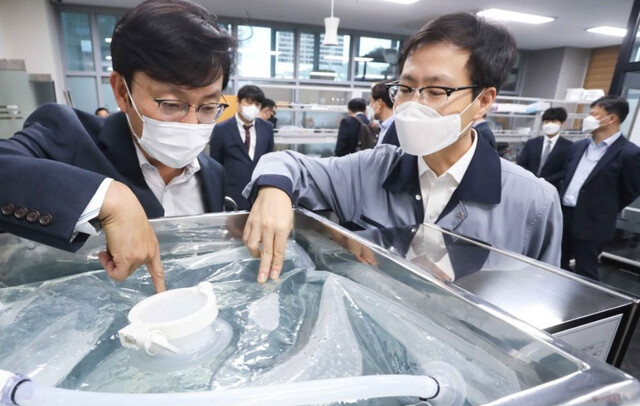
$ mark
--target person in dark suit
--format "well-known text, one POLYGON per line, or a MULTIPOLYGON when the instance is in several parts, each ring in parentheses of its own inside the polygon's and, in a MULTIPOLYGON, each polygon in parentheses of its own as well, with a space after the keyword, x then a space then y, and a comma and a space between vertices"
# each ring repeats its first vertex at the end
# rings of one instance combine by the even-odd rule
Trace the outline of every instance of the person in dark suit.
POLYGON ((224 166, 226 174, 226 183, 227 195, 233 199, 241 211, 250 208, 249 201, 242 196, 243 189, 250 180, 255 165, 263 155, 274 150, 274 133, 272 123, 257 117, 260 111, 265 98, 263 91, 258 86, 248 85, 242 87, 237 93, 238 111, 235 116, 216 125, 210 143, 210 156, 224 166))
POLYGON ((0 228, 16 235, 70 251, 77 250, 100 226, 105 233, 107 249, 98 254, 102 265, 113 279, 122 280, 145 263, 157 292, 165 289, 157 239, 147 219, 168 215, 195 214, 221 210, 224 197, 224 173, 221 166, 202 152, 208 141, 213 125, 226 106, 221 101, 222 89, 227 85, 235 42, 226 31, 219 28, 214 16, 201 6, 183 0, 151 0, 140 4, 125 14, 115 26, 111 44, 113 68, 110 80, 115 99, 121 111, 105 119, 61 105, 49 104, 40 107, 26 120, 24 128, 9 139, 0 141, 0 228))
POLYGON ((547 109, 543 114, 542 119, 542 130, 545 134, 545 136, 536 137, 527 141, 524 146, 517 159, 517 163, 537 176, 543 178, 553 185, 559 190, 565 175, 567 155, 573 143, 569 140, 559 135, 560 130, 567 118, 567 113, 565 109, 561 107, 547 109))
POLYGON ((261 107, 260 113, 259 113, 258 117, 264 120, 269 121, 273 126, 275 130, 277 121, 276 113, 277 107, 275 101, 269 98, 265 98, 261 107))
POLYGON ((569 153, 566 176, 560 190, 564 219, 561 267, 570 271, 569 261, 575 257, 575 273, 598 280, 598 258, 602 250, 602 244, 613 237, 618 213, 640 195, 640 148, 627 140, 619 129, 629 111, 628 103, 622 98, 615 96, 605 96, 592 103, 589 116, 583 120, 582 128, 584 132, 591 132, 590 138, 573 143, 569 153))
POLYGON ((368 125, 369 121, 365 113, 366 109, 366 101, 361 98, 354 98, 348 102, 348 117, 341 120, 334 155, 340 157, 357 151, 360 125, 368 125))
POLYGON ((478 135, 482 138, 484 138, 487 142, 493 149, 497 149, 496 144, 495 137, 488 123, 485 118, 486 116, 478 120, 474 123, 473 127, 478 135))
POLYGON ((372 86, 370 100, 370 104, 372 107, 375 119, 379 121, 380 129, 377 145, 388 144, 399 146, 399 143, 394 122, 393 103, 390 98, 389 93, 384 83, 377 83, 372 86))

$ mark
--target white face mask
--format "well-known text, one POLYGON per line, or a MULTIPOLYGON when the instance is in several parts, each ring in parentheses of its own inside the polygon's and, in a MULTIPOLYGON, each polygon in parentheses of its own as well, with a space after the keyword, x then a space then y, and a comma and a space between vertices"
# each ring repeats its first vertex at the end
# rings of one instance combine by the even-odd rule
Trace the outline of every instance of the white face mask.
POLYGON ((460 113, 456 113, 444 116, 440 115, 436 110, 421 103, 410 101, 394 107, 396 129, 401 148, 409 154, 419 156, 429 155, 439 151, 455 143, 463 133, 471 127, 472 121, 462 130, 461 125, 461 115, 478 99, 479 95, 460 113))
POLYGON ((546 123, 542 125, 542 129, 545 134, 549 136, 554 135, 558 133, 560 129, 560 125, 556 123, 546 123))
POLYGON ((137 108, 125 81, 125 85, 134 109, 143 122, 142 136, 138 136, 134 131, 128 116, 126 115, 132 133, 137 137, 140 147, 150 156, 165 165, 172 168, 183 168, 192 162, 204 149, 210 139, 215 123, 207 124, 194 124, 160 121, 141 115, 137 108))
POLYGON ((595 117, 591 115, 582 120, 582 131, 585 132, 591 132, 594 130, 598 129, 600 126, 600 120, 599 120, 595 117))
POLYGON ((242 106, 241 113, 244 118, 248 121, 254 121, 260 111, 260 110, 256 105, 252 104, 247 106, 242 106))

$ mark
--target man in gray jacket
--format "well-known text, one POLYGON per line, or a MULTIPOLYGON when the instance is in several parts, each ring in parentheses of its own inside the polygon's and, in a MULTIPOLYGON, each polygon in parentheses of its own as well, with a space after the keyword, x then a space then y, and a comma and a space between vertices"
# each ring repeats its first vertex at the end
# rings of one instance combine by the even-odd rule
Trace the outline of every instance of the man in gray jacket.
POLYGON ((286 241, 293 225, 292 203, 313 210, 333 210, 344 224, 349 222, 362 228, 380 228, 423 223, 431 223, 492 245, 559 266, 562 231, 562 218, 559 199, 553 186, 514 164, 502 159, 472 128, 472 123, 487 113, 494 101, 498 90, 507 77, 516 56, 516 42, 506 29, 470 14, 460 13, 442 16, 425 25, 407 41, 399 57, 400 80, 387 85, 394 104, 396 127, 401 148, 385 145, 339 158, 314 159, 289 151, 271 154, 261 160, 244 192, 254 204, 245 228, 243 238, 251 254, 261 258, 258 277, 259 282, 277 278, 282 270, 286 241))

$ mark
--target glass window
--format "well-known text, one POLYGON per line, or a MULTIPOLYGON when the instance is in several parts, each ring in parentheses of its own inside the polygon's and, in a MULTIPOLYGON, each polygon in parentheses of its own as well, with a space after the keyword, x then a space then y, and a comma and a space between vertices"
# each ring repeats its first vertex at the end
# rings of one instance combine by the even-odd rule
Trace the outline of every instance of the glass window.
POLYGON ((239 45, 238 52, 238 75, 245 77, 254 77, 293 78, 294 35, 292 31, 285 31, 277 30, 266 27, 239 25, 238 30, 239 45))
POLYGON ((78 13, 62 12, 61 17, 63 37, 67 70, 70 71, 95 71, 94 64, 89 15, 84 13, 78 13))
POLYGON ((519 78, 519 73, 521 70, 523 55, 521 52, 517 52, 516 61, 509 74, 508 78, 504 84, 501 88, 500 92, 516 92, 519 78))
POLYGON ((67 80, 71 94, 74 108, 88 112, 93 113, 98 106, 97 104, 98 98, 95 76, 83 77, 68 76, 67 80))
POLYGON ((112 65, 110 49, 111 38, 115 25, 121 16, 113 15, 103 15, 99 14, 97 17, 97 24, 99 37, 99 41, 101 64, 101 69, 103 72, 112 71, 112 65))
POLYGON ((338 35, 338 46, 323 46, 324 34, 312 33, 300 33, 300 48, 298 64, 298 77, 301 79, 318 79, 342 81, 348 81, 350 39, 350 35, 338 35))
POLYGON ((356 76, 353 80, 370 81, 390 80, 397 77, 397 64, 400 41, 388 39, 367 37, 360 37, 358 42, 357 55, 354 59, 356 66, 356 76))
POLYGON ((108 109, 110 113, 118 111, 118 107, 112 90, 109 77, 102 77, 101 80, 102 105, 99 107, 104 107, 108 109))

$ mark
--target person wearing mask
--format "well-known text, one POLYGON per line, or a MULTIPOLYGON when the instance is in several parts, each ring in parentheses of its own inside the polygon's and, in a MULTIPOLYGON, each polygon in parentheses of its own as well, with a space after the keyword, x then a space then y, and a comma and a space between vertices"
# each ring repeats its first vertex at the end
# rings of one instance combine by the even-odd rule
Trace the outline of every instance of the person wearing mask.
POLYGON ((496 144, 495 137, 490 127, 488 122, 486 120, 486 115, 474 122, 473 127, 478 135, 486 141, 493 149, 497 149, 496 144))
POLYGON ((360 126, 369 124, 369 120, 366 115, 366 101, 361 98, 354 98, 348 102, 348 116, 341 120, 338 132, 337 141, 334 154, 338 157, 347 155, 356 152, 358 146, 360 126))
POLYGON ((569 140, 559 135, 560 130, 564 124, 568 116, 566 110, 561 107, 547 109, 542 116, 542 130, 545 135, 533 138, 526 142, 517 159, 517 163, 537 176, 543 178, 554 186, 559 190, 565 175, 567 155, 573 143, 569 140))
POLYGON ((140 4, 125 14, 115 26, 111 44, 113 70, 109 80, 120 111, 105 119, 60 104, 47 104, 40 107, 26 120, 24 128, 9 139, 0 140, 0 170, 4 176, 0 181, 0 228, 13 234, 73 252, 101 227, 105 233, 107 249, 99 254, 100 262, 112 279, 121 280, 145 263, 157 291, 166 289, 157 239, 147 219, 171 215, 185 215, 222 211, 224 198, 224 171, 219 164, 203 153, 216 120, 224 109, 222 90, 227 85, 235 42, 229 34, 218 26, 214 16, 201 6, 182 0, 149 0, 140 4))
POLYGON ((613 238, 618 214, 628 205, 640 195, 640 148, 627 140, 619 129, 629 112, 629 105, 625 99, 615 96, 605 96, 591 103, 589 116, 584 119, 582 125, 583 132, 590 132, 592 136, 573 144, 568 154, 566 174, 560 190, 564 219, 564 231, 562 245, 562 268, 570 270, 569 261, 575 258, 575 273, 598 280, 598 259, 602 249, 602 244, 613 238))
POLYGON ((377 145, 384 144, 389 144, 399 146, 399 143, 394 122, 393 107, 393 103, 390 98, 389 93, 384 83, 377 83, 371 87, 370 105, 373 111, 374 118, 379 121, 380 131, 378 138, 377 145))
POLYGON ((486 114, 495 100, 497 92, 508 76, 516 56, 516 44, 510 33, 503 27, 471 14, 457 13, 442 16, 428 23, 407 40, 399 56, 399 81, 387 85, 394 103, 396 129, 401 148, 385 144, 341 158, 312 158, 290 151, 277 152, 264 157, 258 164, 244 194, 254 202, 244 230, 243 238, 251 254, 261 258, 257 281, 278 278, 282 269, 286 242, 293 225, 293 206, 302 206, 312 210, 332 210, 342 223, 351 222, 367 229, 430 223, 504 249, 555 265, 559 265, 562 230, 562 217, 558 195, 554 187, 520 167, 499 157, 496 151, 478 137, 471 127, 474 120, 486 114))
POLYGON ((249 201, 242 194, 243 189, 250 180, 254 167, 263 155, 273 151, 274 147, 274 133, 272 124, 258 117, 265 98, 263 91, 258 86, 246 85, 237 92, 238 110, 235 116, 218 124, 215 128, 210 143, 210 155, 225 168, 226 176, 226 185, 227 195, 233 199, 240 210, 244 210, 250 207, 249 201))
POLYGON ((105 118, 109 116, 110 114, 109 110, 107 108, 103 107, 100 107, 96 109, 94 114, 97 116, 103 117, 105 118))
POLYGON ((258 117, 266 121, 270 121, 275 129, 277 121, 276 114, 276 106, 275 102, 271 99, 265 97, 258 117))

